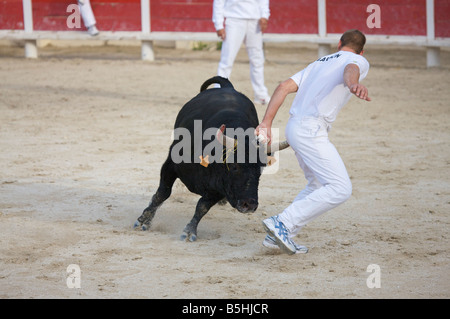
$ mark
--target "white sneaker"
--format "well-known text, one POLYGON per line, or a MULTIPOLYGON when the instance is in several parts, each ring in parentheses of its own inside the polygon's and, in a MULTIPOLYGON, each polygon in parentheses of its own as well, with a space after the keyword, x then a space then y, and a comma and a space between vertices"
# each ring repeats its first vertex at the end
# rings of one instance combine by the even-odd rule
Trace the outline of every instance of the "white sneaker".
POLYGON ((263 225, 267 233, 276 240, 277 245, 279 246, 282 251, 288 254, 296 254, 296 248, 294 243, 289 237, 290 234, 288 229, 285 226, 278 218, 277 216, 273 216, 273 217, 263 220, 263 225))
MULTIPOLYGON (((272 237, 270 235, 266 235, 266 236, 262 243, 263 246, 269 248, 274 249, 278 249, 280 248, 277 244, 276 240, 272 237)), ((296 250, 295 254, 304 254, 308 252, 308 248, 304 246, 294 243, 296 250)))
POLYGON ((269 102, 271 98, 272 97, 268 96, 264 98, 256 98, 254 99, 254 103, 263 105, 267 105, 269 102))
POLYGON ((93 26, 88 27, 88 34, 92 36, 95 36, 99 34, 99 30, 97 29, 95 25, 91 25, 93 26))

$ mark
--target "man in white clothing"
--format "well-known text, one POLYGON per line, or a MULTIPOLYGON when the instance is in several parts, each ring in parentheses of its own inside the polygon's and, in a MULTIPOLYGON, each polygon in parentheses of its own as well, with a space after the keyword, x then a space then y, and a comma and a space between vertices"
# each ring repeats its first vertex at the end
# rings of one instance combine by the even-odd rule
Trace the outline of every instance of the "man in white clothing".
POLYGON ((264 56, 262 36, 267 27, 270 13, 269 6, 269 0, 214 0, 213 7, 213 22, 218 35, 223 41, 220 61, 218 68, 217 75, 227 78, 230 77, 234 61, 242 44, 245 43, 250 63, 250 71, 251 81, 254 93, 254 102, 261 104, 267 104, 270 99, 267 88, 264 83, 264 56))
POLYGON ((339 42, 338 52, 321 58, 279 85, 276 89, 268 106, 264 117, 261 123, 256 129, 256 134, 265 136, 270 143, 272 122, 278 110, 289 93, 297 92, 290 110, 290 118, 287 124, 285 134, 288 142, 294 151, 300 166, 304 172, 307 183, 306 188, 298 194, 291 205, 278 215, 264 220, 263 225, 268 234, 264 240, 263 245, 267 247, 279 247, 285 252, 291 254, 308 252, 307 248, 294 243, 292 239, 302 227, 320 215, 344 202, 352 195, 352 185, 344 164, 334 145, 328 140, 328 132, 339 111, 348 101, 352 94, 363 100, 370 101, 367 88, 359 82, 367 76, 369 64, 363 56, 363 50, 366 40, 364 34, 357 30, 349 30, 343 34, 339 42))

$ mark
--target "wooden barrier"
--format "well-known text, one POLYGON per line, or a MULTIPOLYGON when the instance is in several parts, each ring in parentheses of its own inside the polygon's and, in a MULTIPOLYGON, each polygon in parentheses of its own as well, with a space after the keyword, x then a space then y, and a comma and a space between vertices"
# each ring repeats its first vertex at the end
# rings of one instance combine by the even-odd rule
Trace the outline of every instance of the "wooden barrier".
MULTIPOLYGON (((69 27, 67 21, 71 13, 67 8, 77 1, 65 0, 0 0, 0 39, 22 39, 25 43, 25 57, 35 59, 38 55, 36 43, 40 39, 85 40, 110 40, 133 39, 141 41, 142 60, 154 61, 153 42, 157 40, 166 40, 177 41, 182 40, 211 42, 218 41, 211 19, 213 0, 92 0, 91 4, 97 20, 97 24, 101 32, 99 36, 93 37, 89 36, 82 25, 74 29, 69 27)), ((263 38, 264 42, 301 42, 318 44, 318 55, 322 56, 330 52, 330 45, 336 46, 341 33, 355 27, 367 34, 368 44, 387 45, 415 45, 427 48, 427 66, 440 66, 440 47, 450 47, 450 5, 449 0, 277 0, 270 2, 271 15, 269 26, 263 38), (379 8, 378 24, 369 24, 375 11, 370 9, 375 3, 379 8)))

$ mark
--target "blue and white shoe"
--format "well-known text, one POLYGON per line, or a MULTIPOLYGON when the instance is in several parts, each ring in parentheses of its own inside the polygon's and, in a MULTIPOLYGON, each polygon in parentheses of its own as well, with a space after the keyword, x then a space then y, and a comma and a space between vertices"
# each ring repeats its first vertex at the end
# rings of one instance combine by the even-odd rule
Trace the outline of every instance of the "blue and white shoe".
MULTIPOLYGON (((266 235, 266 236, 262 243, 263 246, 269 248, 273 249, 277 249, 281 248, 277 245, 276 239, 269 235, 266 235)), ((299 245, 295 243, 294 244, 296 248, 296 254, 304 254, 308 252, 308 248, 305 246, 299 245)))
POLYGON ((273 217, 263 220, 263 225, 267 233, 273 238, 274 238, 277 244, 284 253, 291 254, 296 254, 296 249, 295 244, 289 237, 289 231, 281 221, 280 222, 277 216, 273 216, 273 217))

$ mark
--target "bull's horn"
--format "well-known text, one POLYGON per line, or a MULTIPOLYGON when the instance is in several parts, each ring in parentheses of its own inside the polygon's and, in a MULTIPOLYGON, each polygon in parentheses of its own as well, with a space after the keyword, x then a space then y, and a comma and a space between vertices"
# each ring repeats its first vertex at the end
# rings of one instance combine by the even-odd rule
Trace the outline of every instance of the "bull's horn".
POLYGON ((227 136, 224 133, 226 127, 225 124, 222 124, 220 128, 218 129, 216 134, 216 138, 222 145, 226 146, 227 149, 233 149, 235 146, 235 141, 234 139, 227 136))
POLYGON ((288 142, 287 141, 283 141, 283 142, 272 144, 267 146, 267 154, 269 155, 274 153, 274 152, 283 150, 289 147, 290 146, 288 142))

